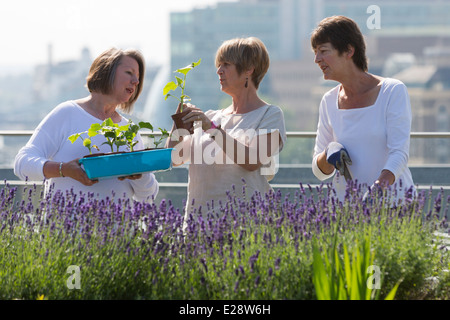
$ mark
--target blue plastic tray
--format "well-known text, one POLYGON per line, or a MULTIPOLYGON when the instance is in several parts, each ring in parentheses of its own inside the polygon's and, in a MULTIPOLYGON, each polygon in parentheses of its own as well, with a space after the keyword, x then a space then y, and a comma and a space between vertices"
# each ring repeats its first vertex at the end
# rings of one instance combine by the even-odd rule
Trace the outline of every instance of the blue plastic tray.
POLYGON ((82 164, 87 176, 91 179, 101 179, 117 177, 143 173, 153 171, 162 171, 171 169, 172 166, 171 155, 173 148, 166 148, 164 149, 143 150, 137 151, 120 153, 104 154, 98 156, 92 155, 79 159, 79 163, 82 164))

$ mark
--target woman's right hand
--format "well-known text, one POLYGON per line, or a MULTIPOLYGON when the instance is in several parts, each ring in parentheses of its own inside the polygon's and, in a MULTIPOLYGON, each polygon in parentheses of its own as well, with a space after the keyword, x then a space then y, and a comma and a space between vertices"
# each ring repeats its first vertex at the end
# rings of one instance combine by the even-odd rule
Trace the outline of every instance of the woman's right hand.
POLYGON ((71 161, 63 163, 62 168, 62 172, 65 177, 69 177, 81 183, 86 186, 91 186, 98 182, 98 180, 93 180, 89 179, 86 173, 82 168, 78 158, 71 161))
POLYGON ((189 112, 184 116, 182 120, 186 123, 191 122, 196 122, 200 121, 202 125, 202 129, 205 131, 209 129, 210 129, 212 124, 210 119, 205 115, 203 111, 195 106, 190 104, 186 104, 184 108, 185 111, 187 109, 191 111, 189 112))

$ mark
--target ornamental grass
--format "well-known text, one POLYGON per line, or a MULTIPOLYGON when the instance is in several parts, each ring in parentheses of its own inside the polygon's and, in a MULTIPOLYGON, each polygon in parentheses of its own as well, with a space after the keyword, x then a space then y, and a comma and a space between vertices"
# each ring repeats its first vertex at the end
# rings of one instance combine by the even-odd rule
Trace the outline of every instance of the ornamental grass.
POLYGON ((325 184, 315 187, 300 185, 295 194, 282 195, 281 191, 236 197, 233 189, 228 192, 228 201, 192 212, 185 221, 183 209, 175 208, 169 200, 151 203, 133 202, 112 194, 110 198, 98 200, 92 194, 52 191, 44 195, 34 186, 25 187, 20 198, 17 189, 5 184, 0 195, 0 299, 184 299, 287 300, 298 299, 450 299, 449 254, 447 212, 450 199, 443 199, 443 190, 433 197, 432 190, 415 194, 410 192, 404 200, 396 203, 388 190, 374 189, 364 196, 356 183, 349 186, 345 202, 338 201, 330 186, 325 184))

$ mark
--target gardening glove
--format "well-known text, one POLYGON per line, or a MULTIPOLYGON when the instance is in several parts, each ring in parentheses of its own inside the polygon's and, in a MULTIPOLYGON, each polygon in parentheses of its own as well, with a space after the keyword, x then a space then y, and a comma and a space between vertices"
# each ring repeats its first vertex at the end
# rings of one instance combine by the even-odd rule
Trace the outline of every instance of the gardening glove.
POLYGON ((338 170, 340 174, 344 176, 347 181, 352 179, 352 175, 348 167, 348 166, 352 164, 352 161, 347 151, 343 145, 337 142, 332 142, 326 147, 327 162, 331 164, 338 170))

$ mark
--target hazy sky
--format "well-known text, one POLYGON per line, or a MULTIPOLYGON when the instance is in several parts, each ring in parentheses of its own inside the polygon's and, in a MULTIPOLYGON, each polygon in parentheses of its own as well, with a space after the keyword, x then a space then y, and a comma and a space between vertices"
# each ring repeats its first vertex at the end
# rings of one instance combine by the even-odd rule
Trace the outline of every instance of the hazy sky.
MULTIPOLYGON (((0 66, 36 65, 47 61, 47 47, 50 42, 53 46, 53 61, 59 61, 79 58, 83 47, 90 47, 93 58, 112 45, 123 48, 130 47, 136 47, 142 50, 148 63, 168 61, 169 49, 169 12, 190 10, 194 7, 203 7, 217 3, 219 0, 165 0, 161 1, 151 0, 15 0, 13 1, 2 1, 0 8, 0 32, 1 53, 0 66)), ((222 2, 235 0, 220 0, 222 2)))

